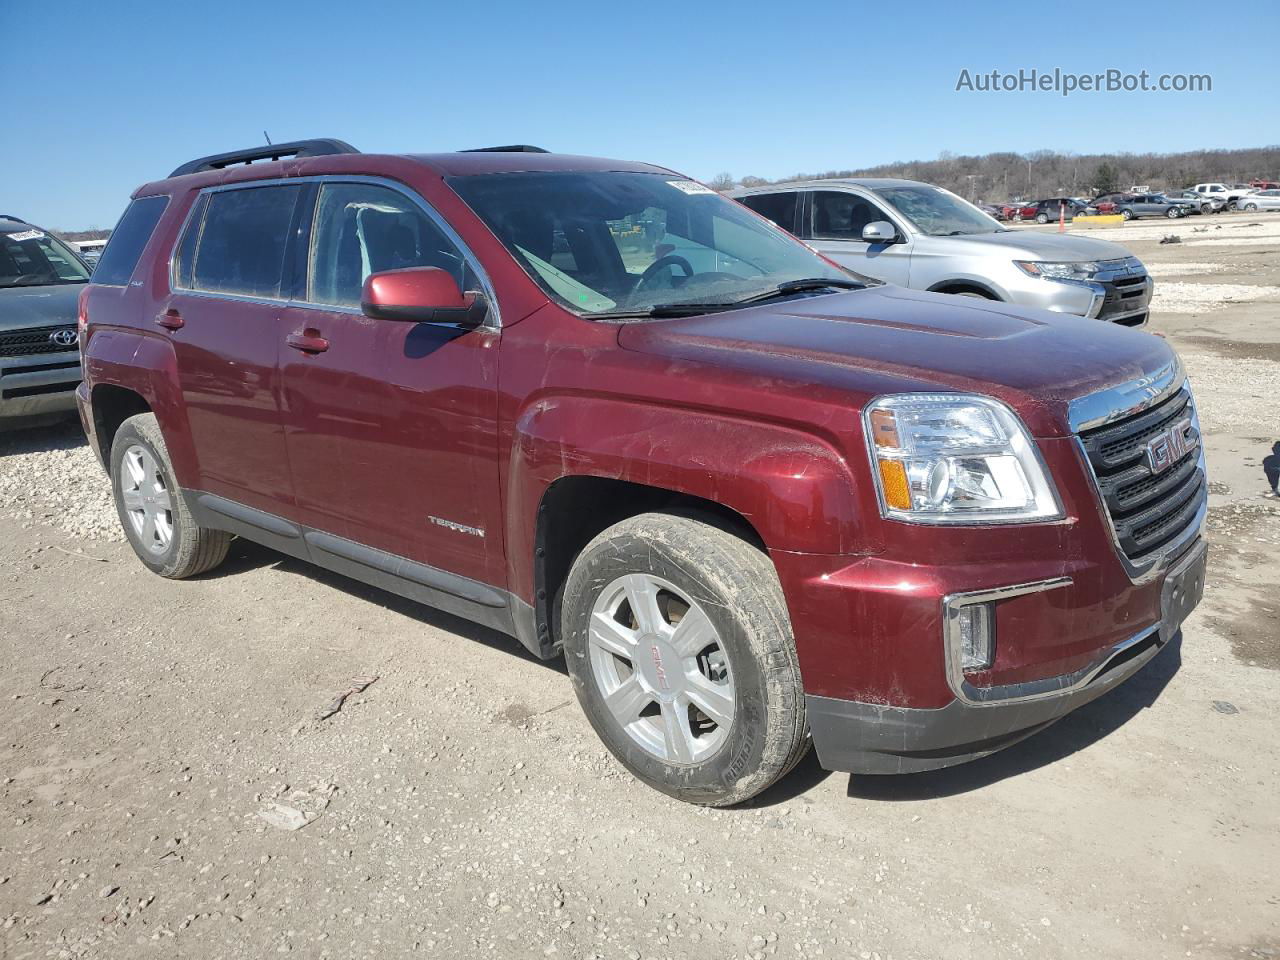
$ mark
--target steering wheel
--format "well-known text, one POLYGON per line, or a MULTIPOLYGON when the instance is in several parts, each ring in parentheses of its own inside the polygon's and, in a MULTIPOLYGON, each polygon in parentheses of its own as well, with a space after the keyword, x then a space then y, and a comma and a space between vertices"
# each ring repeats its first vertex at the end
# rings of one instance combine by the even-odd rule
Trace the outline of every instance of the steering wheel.
POLYGON ((681 256, 673 254, 668 254, 656 260, 645 269, 636 282, 634 289, 639 290, 644 288, 658 272, 667 267, 678 265, 682 268, 687 278, 694 275, 694 271, 688 260, 681 256))

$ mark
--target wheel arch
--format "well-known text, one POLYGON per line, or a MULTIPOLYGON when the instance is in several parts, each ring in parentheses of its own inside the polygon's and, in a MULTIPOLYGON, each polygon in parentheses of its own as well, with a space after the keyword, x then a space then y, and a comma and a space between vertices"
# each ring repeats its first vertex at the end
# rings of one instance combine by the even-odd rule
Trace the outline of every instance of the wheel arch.
POLYGON ((950 278, 935 283, 927 288, 928 292, 955 294, 964 293, 977 293, 996 301, 1004 302, 1007 298, 989 284, 973 278, 950 278))

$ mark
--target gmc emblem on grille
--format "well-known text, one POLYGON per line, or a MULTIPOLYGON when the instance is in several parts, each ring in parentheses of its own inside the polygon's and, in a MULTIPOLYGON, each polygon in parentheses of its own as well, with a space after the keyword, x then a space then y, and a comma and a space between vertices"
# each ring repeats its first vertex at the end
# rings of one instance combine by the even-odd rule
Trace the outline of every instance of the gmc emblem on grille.
POLYGON ((1178 422, 1171 428, 1151 438, 1146 445, 1145 452, 1146 462, 1151 474, 1158 474, 1163 472, 1198 446, 1200 438, 1190 419, 1186 418, 1178 422))

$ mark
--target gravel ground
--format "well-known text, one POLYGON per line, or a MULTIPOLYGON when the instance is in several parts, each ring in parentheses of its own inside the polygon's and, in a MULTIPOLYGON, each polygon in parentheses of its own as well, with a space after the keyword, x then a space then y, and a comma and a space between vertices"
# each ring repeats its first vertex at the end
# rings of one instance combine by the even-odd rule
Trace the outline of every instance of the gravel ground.
MULTIPOLYGON (((1279 437, 1280 335, 1270 301, 1222 303, 1191 293, 1180 311, 1158 309, 1151 326, 1181 349, 1198 395, 1212 474, 1210 591, 1173 649, 1119 689, 1037 736, 986 760, 922 777, 860 778, 823 773, 809 757, 786 781, 743 809, 713 811, 677 804, 635 783, 605 752, 578 711, 561 665, 532 661, 509 639, 238 541, 226 567, 205 578, 177 584, 146 574, 119 538, 103 474, 70 426, 0 438, 0 691, 7 721, 0 744, 0 958, 254 958, 291 952, 305 957, 838 958, 1272 958, 1280 956, 1277 700, 1280 696, 1275 558, 1280 545, 1280 501, 1266 499, 1259 462, 1279 437), (325 721, 316 716, 357 678, 378 678, 325 721)), ((1280 252, 1223 252, 1220 271, 1200 270, 1212 253, 1157 244, 1140 225, 1111 233, 1141 256, 1242 284, 1280 287, 1280 252)))

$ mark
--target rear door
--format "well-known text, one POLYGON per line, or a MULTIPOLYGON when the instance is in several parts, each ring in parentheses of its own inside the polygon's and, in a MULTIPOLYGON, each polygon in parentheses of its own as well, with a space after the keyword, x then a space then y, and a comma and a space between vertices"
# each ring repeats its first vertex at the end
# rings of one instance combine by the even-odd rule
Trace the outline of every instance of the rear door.
POLYGON ((274 183, 211 189, 200 196, 194 205, 174 256, 171 293, 155 321, 167 330, 177 357, 177 371, 199 469, 199 489, 275 514, 290 514, 293 496, 280 413, 278 358, 282 318, 288 295, 287 267, 291 240, 309 188, 303 185, 274 183))
POLYGON ((814 249, 838 263, 860 273, 891 283, 907 286, 910 278, 911 238, 880 205, 859 194, 848 191, 816 190, 810 193, 805 228, 801 235, 814 249), (901 243, 869 243, 862 239, 862 231, 869 223, 886 221, 897 229, 901 243))
POLYGON ((799 201, 802 196, 802 192, 793 190, 773 193, 754 194, 739 198, 739 202, 793 234, 799 233, 798 215, 799 201))
MULTIPOLYGON (((301 523, 322 532, 491 585, 505 583, 497 457, 497 323, 467 331, 433 325, 369 319, 359 309, 363 282, 373 272, 416 266, 440 267, 452 275, 463 291, 485 289, 470 258, 445 222, 414 194, 388 184, 334 179, 320 184, 310 234, 306 285, 283 316, 281 366, 287 445, 301 523)), ((313 536, 312 549, 352 551, 349 546, 313 536)))

